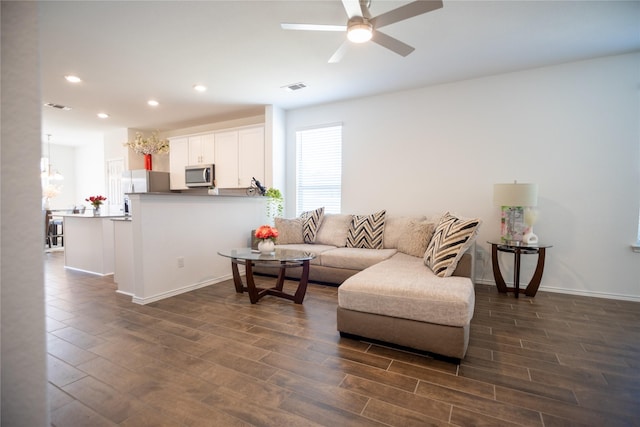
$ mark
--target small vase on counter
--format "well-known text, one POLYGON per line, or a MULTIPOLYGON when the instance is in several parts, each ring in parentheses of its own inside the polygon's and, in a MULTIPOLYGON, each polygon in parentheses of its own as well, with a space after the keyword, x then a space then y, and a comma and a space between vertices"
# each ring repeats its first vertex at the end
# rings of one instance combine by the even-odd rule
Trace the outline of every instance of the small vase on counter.
POLYGON ((268 255, 272 254, 275 250, 275 243, 270 239, 262 239, 258 244, 258 250, 259 250, 261 254, 268 255))
POLYGON ((99 216, 101 212, 100 210, 100 206, 95 206, 93 211, 93 215, 95 216, 99 216))
POLYGON ((151 169, 152 171, 152 154, 145 154, 144 157, 145 165, 145 169, 150 171, 151 169))

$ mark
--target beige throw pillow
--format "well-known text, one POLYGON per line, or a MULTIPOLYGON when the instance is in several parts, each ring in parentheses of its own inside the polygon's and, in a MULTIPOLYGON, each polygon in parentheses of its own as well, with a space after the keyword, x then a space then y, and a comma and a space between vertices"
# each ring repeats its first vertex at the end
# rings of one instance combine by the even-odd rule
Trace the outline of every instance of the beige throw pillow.
POLYGON ((397 248, 400 252, 417 257, 424 257, 426 251, 435 229, 435 224, 426 220, 419 220, 411 219, 405 232, 398 240, 397 248))
POLYGON ((291 219, 279 218, 275 218, 274 223, 275 227, 278 231, 279 235, 275 242, 278 244, 300 244, 304 243, 303 236, 303 220, 299 218, 291 219))
POLYGON ((318 231, 315 243, 340 247, 345 247, 348 233, 352 220, 352 214, 325 214, 321 226, 318 231))

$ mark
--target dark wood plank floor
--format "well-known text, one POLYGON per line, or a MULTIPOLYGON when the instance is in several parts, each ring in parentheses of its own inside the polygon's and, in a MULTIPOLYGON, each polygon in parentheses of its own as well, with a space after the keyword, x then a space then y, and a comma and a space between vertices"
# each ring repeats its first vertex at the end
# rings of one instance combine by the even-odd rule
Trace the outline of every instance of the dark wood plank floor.
POLYGON ((111 277, 103 278, 63 269, 63 252, 45 254, 46 276, 49 385, 51 420, 56 427, 101 426, 369 426, 492 425, 563 426, 572 425, 613 426, 640 425, 640 303, 540 292, 534 299, 499 295, 494 287, 476 286, 476 305, 468 354, 460 366, 435 358, 339 337, 335 325, 337 288, 311 284, 303 306, 269 296, 256 305, 249 305, 248 295, 237 295, 230 281, 144 306, 132 304, 130 298, 116 294, 111 277))

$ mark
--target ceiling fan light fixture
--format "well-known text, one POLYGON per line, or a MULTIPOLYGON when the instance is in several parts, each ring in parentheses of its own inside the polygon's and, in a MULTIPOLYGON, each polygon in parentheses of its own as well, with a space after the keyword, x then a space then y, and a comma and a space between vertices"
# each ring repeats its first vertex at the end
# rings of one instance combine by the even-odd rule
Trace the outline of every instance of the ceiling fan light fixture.
POLYGON ((356 16, 350 19, 348 24, 347 33, 347 37, 351 42, 356 43, 363 43, 369 41, 372 37, 373 28, 371 24, 365 18, 356 16))

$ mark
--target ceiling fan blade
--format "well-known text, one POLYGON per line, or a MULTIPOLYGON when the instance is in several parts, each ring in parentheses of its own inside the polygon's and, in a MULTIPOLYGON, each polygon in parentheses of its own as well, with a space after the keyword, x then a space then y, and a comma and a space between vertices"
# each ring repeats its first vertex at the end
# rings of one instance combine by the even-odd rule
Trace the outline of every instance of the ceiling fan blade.
POLYGON ((427 1, 423 0, 418 0, 387 12, 373 18, 369 21, 373 26, 375 28, 379 28, 422 14, 444 7, 441 0, 431 0, 427 1))
POLYGON ((398 40, 379 31, 374 31, 373 35, 371 40, 376 43, 404 57, 405 57, 416 49, 398 40))
POLYGON ((292 30, 315 31, 346 31, 347 27, 346 25, 335 25, 313 24, 287 23, 281 23, 281 28, 285 30, 292 30))
POLYGON ((351 18, 354 16, 362 16, 362 12, 359 0, 342 0, 343 5, 345 9, 346 13, 349 18, 351 18))
POLYGON ((349 41, 345 40, 331 57, 328 62, 329 63, 338 63, 343 57, 348 49, 349 43, 349 41))

